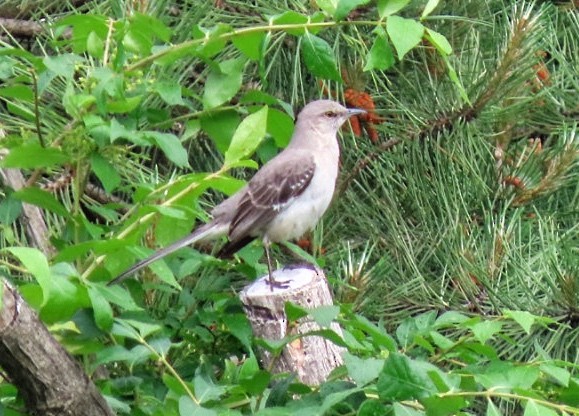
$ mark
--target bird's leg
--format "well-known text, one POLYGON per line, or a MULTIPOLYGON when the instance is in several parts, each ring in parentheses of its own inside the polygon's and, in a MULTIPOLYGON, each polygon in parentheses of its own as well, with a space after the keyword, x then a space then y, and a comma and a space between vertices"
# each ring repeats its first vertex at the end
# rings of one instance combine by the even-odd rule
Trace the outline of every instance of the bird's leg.
POLYGON ((281 282, 276 282, 273 276, 273 270, 271 260, 270 251, 269 251, 271 244, 265 237, 263 242, 266 254, 268 269, 269 279, 269 283, 271 291, 273 292, 274 288, 275 287, 282 288, 286 288, 289 286, 285 283, 281 282))

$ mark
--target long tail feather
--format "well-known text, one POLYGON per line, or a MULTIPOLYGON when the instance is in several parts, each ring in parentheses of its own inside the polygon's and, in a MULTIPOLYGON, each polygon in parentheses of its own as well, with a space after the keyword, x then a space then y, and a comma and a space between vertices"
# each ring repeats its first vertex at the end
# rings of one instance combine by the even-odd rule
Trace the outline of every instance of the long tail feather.
POLYGON ((138 262, 130 268, 106 284, 109 286, 120 283, 132 274, 154 262, 178 250, 179 249, 198 242, 202 240, 208 240, 213 239, 225 234, 227 231, 227 227, 219 224, 209 223, 198 228, 190 234, 166 247, 157 251, 150 256, 138 262))

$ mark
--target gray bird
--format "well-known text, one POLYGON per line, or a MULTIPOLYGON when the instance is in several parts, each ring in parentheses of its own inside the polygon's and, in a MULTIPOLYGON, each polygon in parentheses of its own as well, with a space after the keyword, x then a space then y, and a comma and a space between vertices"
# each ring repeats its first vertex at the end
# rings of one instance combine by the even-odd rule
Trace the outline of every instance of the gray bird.
POLYGON ((331 100, 318 100, 307 104, 298 115, 293 135, 288 146, 262 167, 242 189, 216 206, 211 212, 213 219, 208 223, 200 226, 187 236, 143 259, 108 283, 110 285, 119 283, 135 272, 181 248, 196 243, 227 236, 229 241, 221 250, 221 254, 232 254, 256 238, 262 238, 268 263, 269 281, 272 287, 277 284, 273 279, 271 259, 269 249, 271 244, 290 240, 299 237, 315 226, 328 207, 333 197, 339 165, 339 150, 337 132, 345 121, 351 116, 366 112, 359 109, 348 109, 331 100))

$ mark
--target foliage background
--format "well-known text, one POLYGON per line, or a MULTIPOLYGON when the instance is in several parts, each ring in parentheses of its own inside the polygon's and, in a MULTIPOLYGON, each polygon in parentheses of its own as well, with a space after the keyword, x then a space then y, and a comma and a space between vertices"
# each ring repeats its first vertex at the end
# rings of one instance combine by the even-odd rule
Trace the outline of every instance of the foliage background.
MULTIPOLYGON (((89 2, 75 8, 63 5, 34 12, 50 24, 31 40, 4 35, 0 57, 3 148, 11 149, 2 166, 22 169, 31 186, 19 191, 1 188, 2 275, 19 283, 21 291, 62 343, 79 357, 117 411, 133 414, 251 413, 372 414, 573 414, 578 407, 578 243, 577 90, 579 22, 572 2, 442 2, 421 21, 426 2, 395 1, 360 2, 301 1, 189 2, 89 2), (345 88, 369 93, 383 122, 374 124, 379 141, 345 130, 341 136, 342 170, 337 199, 310 239, 311 251, 331 279, 349 353, 346 367, 320 389, 311 390, 257 368, 255 347, 234 292, 264 271, 259 243, 246 248, 234 262, 214 259, 210 248, 186 249, 121 288, 105 288, 104 283, 149 251, 142 248, 162 246, 185 234, 210 206, 239 187, 255 168, 288 142, 293 112, 306 102, 330 93, 343 100, 345 88), (427 41, 417 42, 403 58, 395 31, 375 31, 377 22, 388 23, 387 9, 444 35, 454 50, 451 56, 427 41), (20 218, 23 201, 43 207, 55 256, 32 250, 20 218), (226 153, 233 136, 251 130, 247 142, 256 147, 255 155, 226 153), (105 197, 89 190, 102 187, 105 197), (258 111, 268 104, 267 118, 258 111), (270 25, 286 25, 267 32, 270 25), (302 400, 290 400, 299 391, 302 400)), ((6 414, 21 414, 21 400, 5 379, 0 401, 6 414)), ((276 256, 282 264, 293 261, 291 252, 280 247, 276 256)))

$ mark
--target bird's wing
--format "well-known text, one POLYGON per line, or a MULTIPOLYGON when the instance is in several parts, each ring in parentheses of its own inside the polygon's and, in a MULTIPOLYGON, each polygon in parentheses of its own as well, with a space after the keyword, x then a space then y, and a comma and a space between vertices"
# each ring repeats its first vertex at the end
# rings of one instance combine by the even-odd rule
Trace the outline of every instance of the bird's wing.
POLYGON ((308 153, 301 153, 291 156, 286 154, 281 158, 277 158, 264 166, 250 181, 247 186, 246 191, 240 201, 230 225, 229 237, 232 242, 243 239, 249 236, 256 236, 261 234, 273 218, 286 207, 308 187, 314 175, 316 168, 313 156, 308 153))

